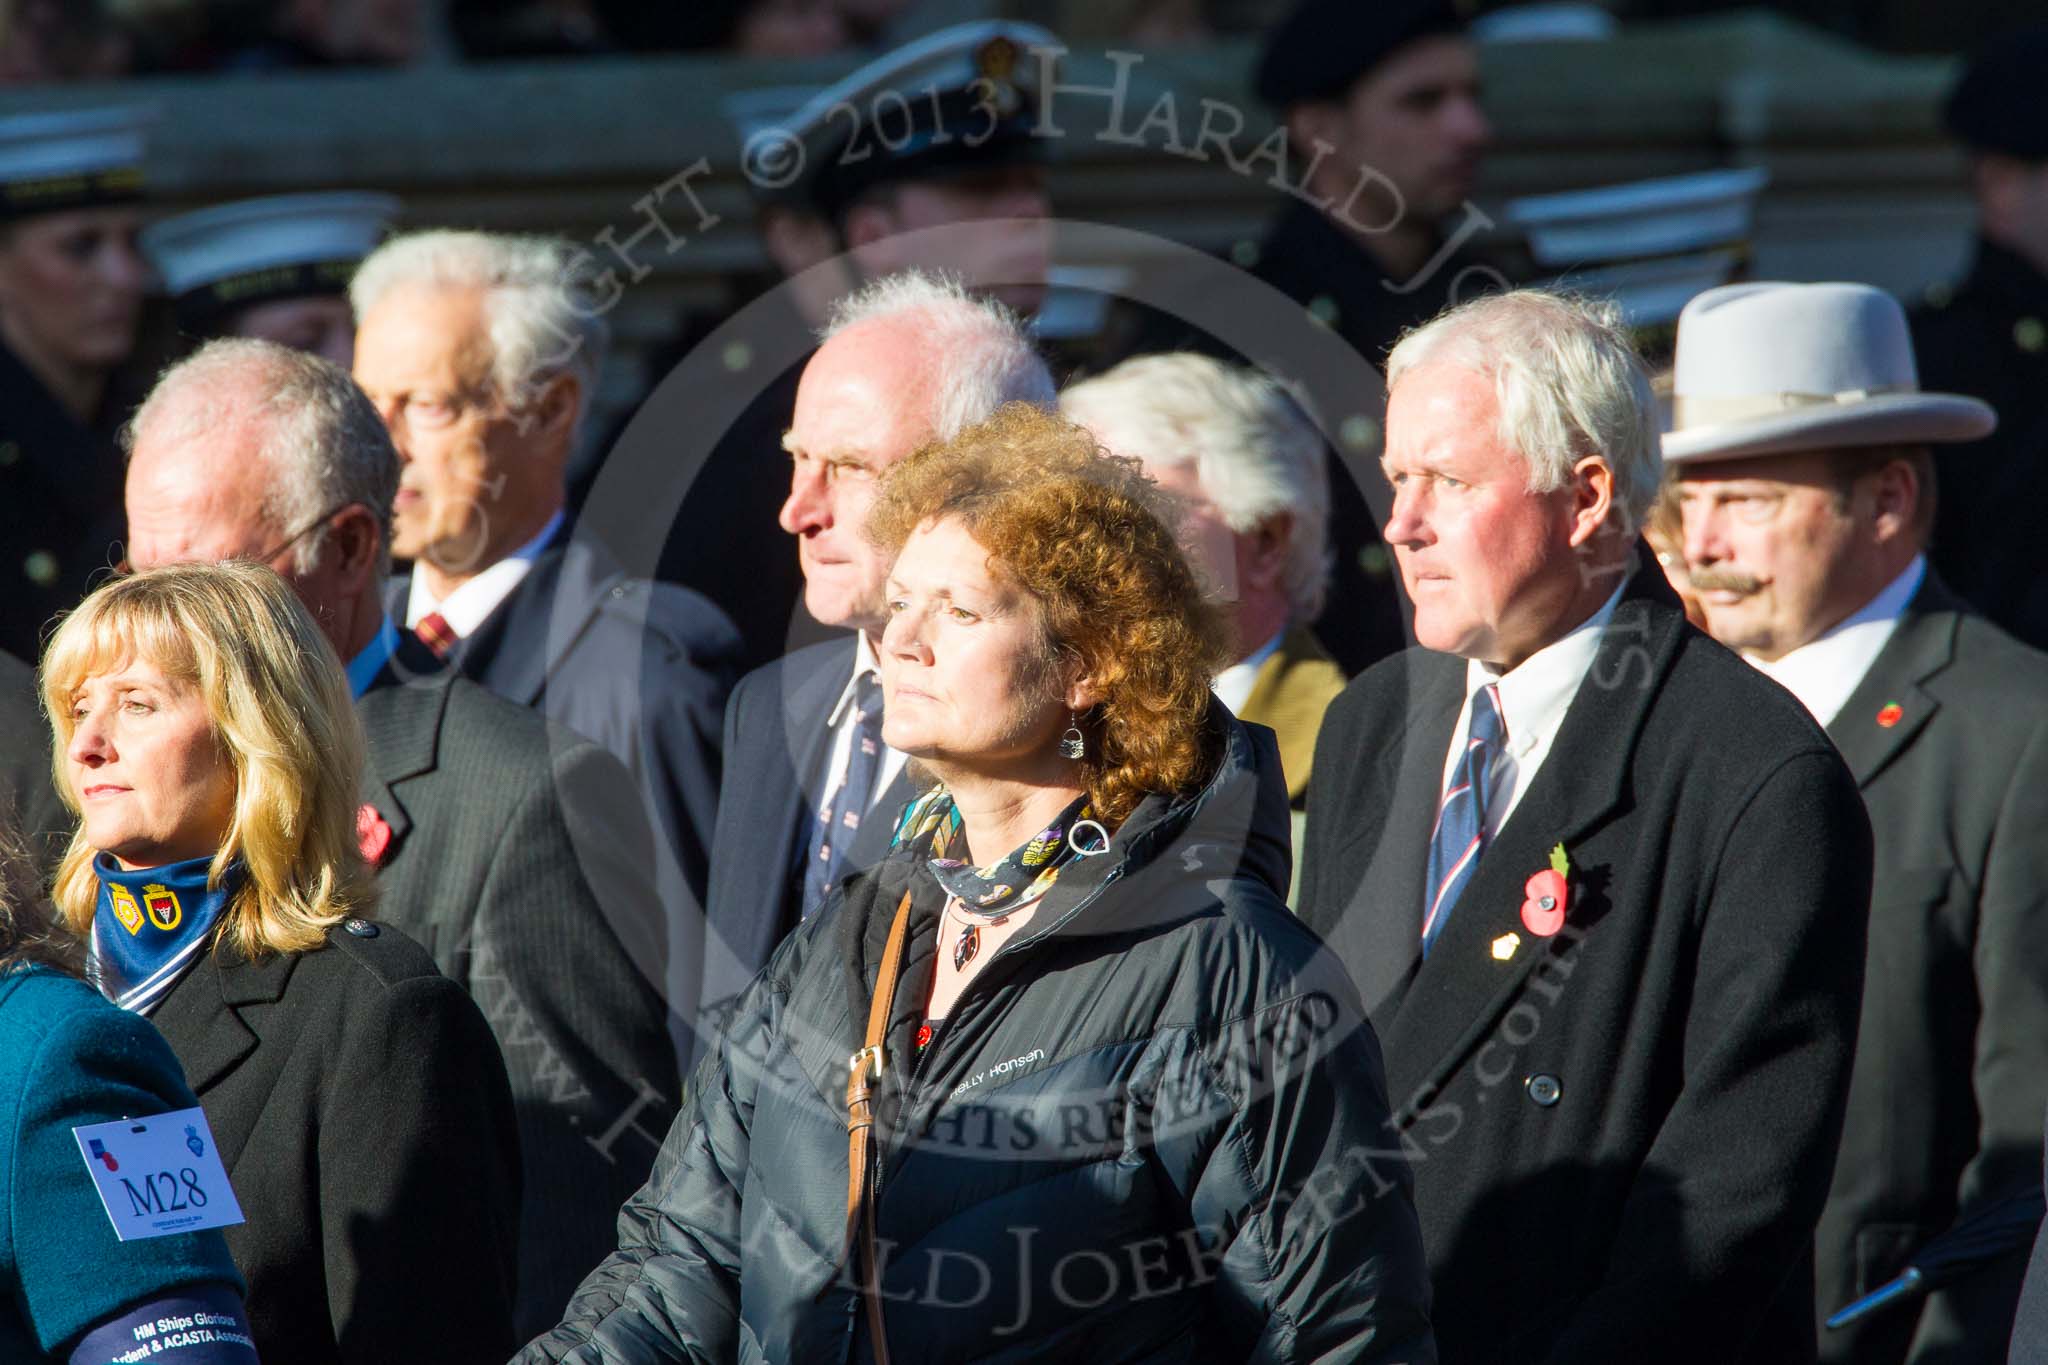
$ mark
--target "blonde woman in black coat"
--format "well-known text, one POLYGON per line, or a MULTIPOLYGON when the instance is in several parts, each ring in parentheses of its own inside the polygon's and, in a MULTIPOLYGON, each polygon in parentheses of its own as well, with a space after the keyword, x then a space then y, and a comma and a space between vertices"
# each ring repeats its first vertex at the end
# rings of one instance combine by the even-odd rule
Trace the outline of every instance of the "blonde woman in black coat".
POLYGON ((503 1061, 482 1014, 415 943, 369 919, 377 889, 359 852, 355 823, 363 744, 339 661, 289 588, 268 569, 237 563, 160 568, 110 582, 90 595, 50 640, 41 672, 64 796, 81 820, 57 874, 53 899, 72 929, 90 942, 90 972, 104 994, 126 1009, 149 1016, 170 1043, 207 1115, 246 1220, 225 1235, 248 1284, 250 1321, 263 1358, 299 1364, 501 1360, 510 1352, 520 1165, 503 1061))

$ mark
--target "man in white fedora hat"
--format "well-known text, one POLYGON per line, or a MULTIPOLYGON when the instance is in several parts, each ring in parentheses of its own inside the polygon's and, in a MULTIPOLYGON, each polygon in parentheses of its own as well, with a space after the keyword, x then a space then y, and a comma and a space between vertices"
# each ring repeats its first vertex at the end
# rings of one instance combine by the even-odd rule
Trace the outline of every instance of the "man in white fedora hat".
MULTIPOLYGON (((1680 488, 1686 564, 1712 634, 1790 690, 1826 729, 1854 772, 1878 838, 1865 993, 1845 1134, 1816 1246, 1817 1311, 1821 1320, 1896 1277, 1944 1230, 2038 1182, 2044 1106, 2048 1097, 2048 805, 2048 657, 2013 640, 1954 597, 1926 564, 1935 495, 1931 446, 1979 439, 1995 426, 1993 409, 1974 398, 1921 391, 1904 314, 1890 296, 1864 285, 1750 283, 1707 291, 1685 308, 1678 328, 1672 428, 1662 450, 1680 488)), ((1824 1361, 2004 1361, 2025 1245, 1964 1278, 1820 1334, 1824 1361)))

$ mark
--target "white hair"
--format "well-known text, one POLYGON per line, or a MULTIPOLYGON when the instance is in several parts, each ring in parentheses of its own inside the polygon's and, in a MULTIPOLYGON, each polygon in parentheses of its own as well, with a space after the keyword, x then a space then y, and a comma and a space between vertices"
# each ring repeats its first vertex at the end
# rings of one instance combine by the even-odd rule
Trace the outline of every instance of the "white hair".
POLYGON ((388 555, 393 506, 400 476, 400 459, 381 415, 344 369, 317 355, 257 339, 215 339, 163 373, 122 434, 122 445, 131 458, 138 438, 145 431, 170 443, 214 439, 241 418, 261 423, 257 456, 267 468, 261 513, 279 537, 303 533, 293 549, 297 572, 309 573, 318 567, 327 535, 319 520, 353 503, 367 507, 380 527, 380 553, 388 555))
POLYGON ((1246 535, 1276 513, 1287 512, 1292 518, 1284 582, 1294 620, 1307 623, 1320 615, 1332 568, 1327 536, 1329 502, 1324 441, 1286 388, 1266 374, 1189 351, 1136 357, 1066 389, 1059 399, 1063 416, 1086 427, 1114 453, 1161 465, 1194 464, 1197 480, 1233 532, 1246 535))
POLYGON ((349 294, 357 324, 392 289, 404 286, 482 290, 492 357, 492 386, 513 411, 526 407, 547 381, 566 371, 581 381, 578 421, 589 408, 609 335, 588 278, 587 256, 564 242, 549 237, 435 229, 394 236, 365 258, 351 279, 349 294))
POLYGON ((988 417, 1006 402, 1021 401, 1050 411, 1056 403, 1056 389, 1048 367, 1033 345, 1020 316, 997 301, 974 295, 955 277, 910 270, 876 279, 837 303, 819 337, 825 342, 854 326, 884 319, 914 321, 931 365, 932 423, 936 439, 946 440, 988 417))
POLYGON ((1627 519, 1624 529, 1632 534, 1644 525, 1659 493, 1662 465, 1657 409, 1649 377, 1628 335, 1621 310, 1611 302, 1538 289, 1522 289, 1482 297, 1447 311, 1403 336, 1388 356, 1387 381, 1390 392, 1405 373, 1426 364, 1445 363, 1493 378, 1502 441, 1526 459, 1531 492, 1551 492, 1568 485, 1574 463, 1589 456, 1603 457, 1614 475, 1616 501, 1627 519))

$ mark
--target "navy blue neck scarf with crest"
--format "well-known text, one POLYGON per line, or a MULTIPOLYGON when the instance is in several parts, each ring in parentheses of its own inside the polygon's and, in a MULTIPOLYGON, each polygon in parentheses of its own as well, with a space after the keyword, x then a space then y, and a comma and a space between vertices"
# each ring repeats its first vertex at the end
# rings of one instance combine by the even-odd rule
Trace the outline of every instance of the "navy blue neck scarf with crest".
POLYGON ((100 991, 122 1008, 146 1016, 204 951, 222 914, 243 882, 247 871, 239 858, 230 863, 218 888, 207 885, 212 857, 199 857, 153 868, 124 870, 110 854, 98 853, 93 863, 100 885, 92 935, 92 966, 100 991))

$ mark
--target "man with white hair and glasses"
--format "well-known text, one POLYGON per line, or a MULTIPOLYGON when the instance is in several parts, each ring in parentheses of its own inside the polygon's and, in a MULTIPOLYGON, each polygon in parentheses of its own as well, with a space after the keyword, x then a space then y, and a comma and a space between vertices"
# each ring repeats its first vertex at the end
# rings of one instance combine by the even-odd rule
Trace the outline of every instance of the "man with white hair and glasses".
POLYGON ((1274 729, 1300 843, 1302 809, 1323 714, 1346 678, 1307 628, 1322 612, 1332 566, 1327 542, 1328 492, 1323 439, 1282 386, 1266 375, 1191 351, 1139 356, 1062 391, 1061 413, 1088 429, 1113 453, 1139 459, 1152 479, 1179 496, 1184 511, 1183 542, 1212 595, 1227 606, 1235 640, 1234 662, 1217 676, 1214 690, 1236 716, 1274 729))
POLYGON ((359 848, 378 876, 380 917, 423 943, 442 972, 471 994, 497 1037, 511 1082, 523 1171, 516 1325, 529 1334, 553 1321, 581 1276, 610 1248, 612 1214, 645 1176, 679 1095, 678 1069, 659 988, 660 914, 644 872, 646 827, 620 763, 594 744, 438 665, 424 644, 396 629, 382 604, 399 459, 377 412, 337 364, 265 341, 215 340, 164 374, 126 432, 128 557, 136 568, 242 558, 276 569, 293 587, 344 664, 368 746, 359 848), (592 1144, 630 1110, 641 1127, 604 1148, 592 1144))
POLYGON ((739 640, 729 622, 708 601, 686 589, 629 577, 594 538, 574 533, 565 509, 565 473, 600 371, 607 330, 572 249, 551 239, 453 231, 426 231, 394 238, 366 258, 350 285, 358 329, 353 373, 391 431, 402 462, 391 549, 413 568, 396 582, 392 614, 451 665, 492 690, 600 743, 625 763, 639 785, 656 839, 655 878, 670 916, 671 1002, 687 1018, 716 801, 719 723, 739 640))
POLYGON ((1301 912, 1350 966, 1383 1045, 1400 1146, 1410 1158, 1433 1284, 1442 1361, 1778 1362, 1813 1357, 1812 1319, 1778 1301, 1781 1286, 1810 1277, 1813 1236, 1841 1132, 1861 987, 1872 852, 1869 824, 1842 758, 1794 699, 1692 627, 1637 536, 1660 485, 1656 408, 1648 378, 1611 307, 1525 290, 1461 305, 1404 338, 1390 355, 1385 470, 1395 497, 1385 530, 1412 602, 1418 645, 1356 678, 1329 708, 1309 792, 1301 912))
POLYGON ((791 424, 783 440, 791 487, 779 515, 782 530, 795 537, 807 609, 821 624, 853 633, 805 648, 750 673, 735 688, 725 718, 725 763, 712 868, 704 1002, 728 998, 751 979, 786 932, 820 905, 832 882, 866 868, 887 851, 895 815, 914 792, 903 774, 904 757, 883 743, 877 638, 886 618, 884 582, 889 563, 865 536, 866 515, 884 470, 929 441, 949 438, 1011 400, 1053 406, 1053 381, 1016 315, 945 277, 906 272, 871 283, 837 305, 802 376, 791 424))

